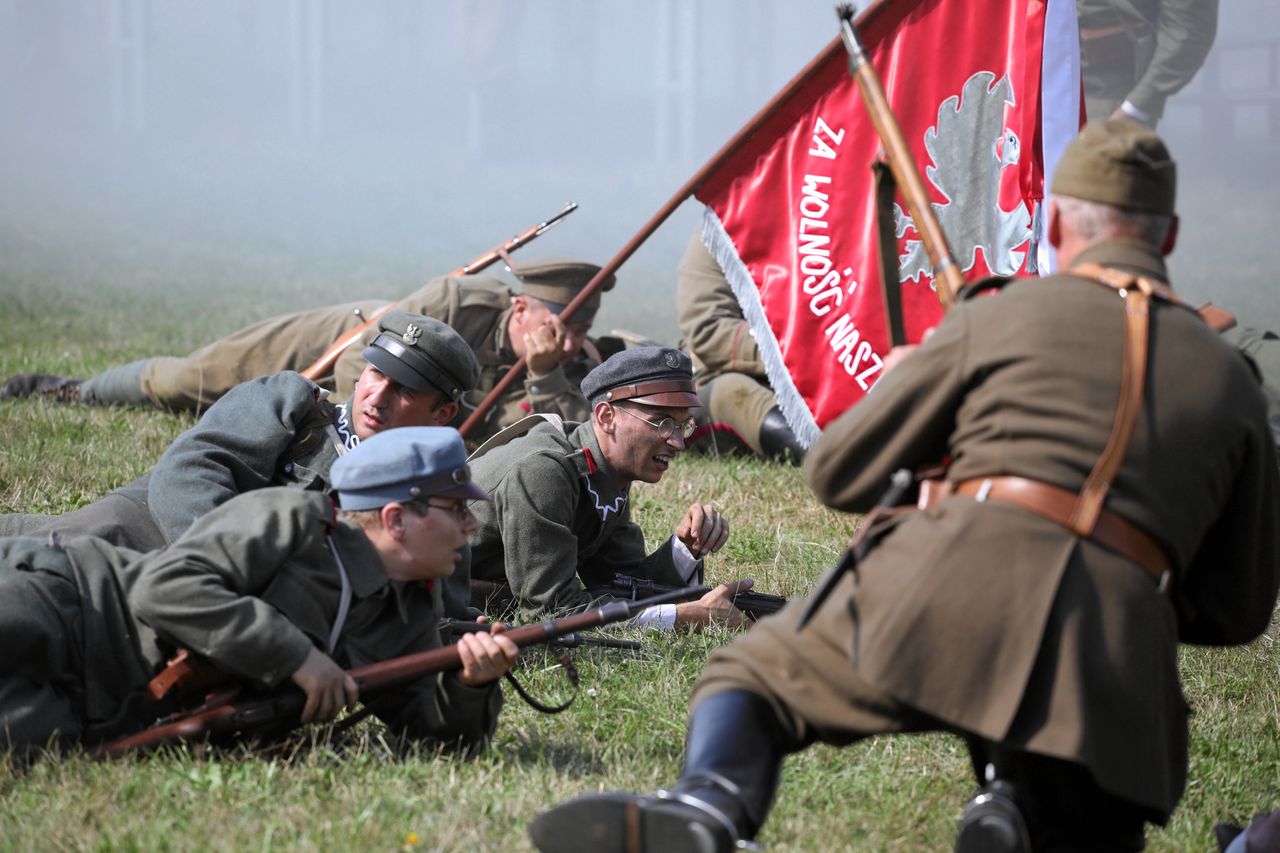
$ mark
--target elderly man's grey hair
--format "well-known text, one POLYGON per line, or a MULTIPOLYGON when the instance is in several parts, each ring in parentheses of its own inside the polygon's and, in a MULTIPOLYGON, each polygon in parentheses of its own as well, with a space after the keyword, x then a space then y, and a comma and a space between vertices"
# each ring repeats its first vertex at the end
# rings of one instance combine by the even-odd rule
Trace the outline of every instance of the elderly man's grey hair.
POLYGON ((1109 238, 1126 237, 1143 241, 1157 247, 1162 246, 1174 219, 1170 215, 1148 213, 1128 210, 1107 204, 1089 201, 1067 196, 1053 195, 1051 199, 1057 203, 1061 216, 1075 234, 1085 241, 1090 243, 1109 238))

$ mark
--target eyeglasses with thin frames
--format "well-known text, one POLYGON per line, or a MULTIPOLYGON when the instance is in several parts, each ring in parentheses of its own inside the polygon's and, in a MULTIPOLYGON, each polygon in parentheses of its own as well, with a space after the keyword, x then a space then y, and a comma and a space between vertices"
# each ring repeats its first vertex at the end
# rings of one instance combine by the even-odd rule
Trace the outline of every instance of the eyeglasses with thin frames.
POLYGON ((437 509, 451 513, 458 522, 465 522, 471 514, 471 510, 467 502, 461 500, 445 504, 432 503, 428 500, 425 505, 429 508, 437 509))
POLYGON ((685 441, 692 435, 696 428, 695 418, 691 417, 682 422, 678 422, 669 416, 655 422, 646 418, 626 407, 614 405, 614 409, 624 412, 654 428, 662 439, 670 439, 678 430, 685 441))

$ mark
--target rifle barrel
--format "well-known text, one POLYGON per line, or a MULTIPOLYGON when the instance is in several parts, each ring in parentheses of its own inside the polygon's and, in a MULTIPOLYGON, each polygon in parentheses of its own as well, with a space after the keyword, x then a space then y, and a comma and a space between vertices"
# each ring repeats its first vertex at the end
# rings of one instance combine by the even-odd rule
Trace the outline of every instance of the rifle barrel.
POLYGON ((849 57, 849 70, 857 85, 885 151, 888 163, 903 194, 932 265, 938 297, 946 311, 954 304, 956 295, 965 283, 962 272, 955 260, 933 208, 930 198, 898 122, 890 106, 880 78, 867 56, 854 23, 852 6, 844 4, 836 8, 841 24, 841 37, 849 57))

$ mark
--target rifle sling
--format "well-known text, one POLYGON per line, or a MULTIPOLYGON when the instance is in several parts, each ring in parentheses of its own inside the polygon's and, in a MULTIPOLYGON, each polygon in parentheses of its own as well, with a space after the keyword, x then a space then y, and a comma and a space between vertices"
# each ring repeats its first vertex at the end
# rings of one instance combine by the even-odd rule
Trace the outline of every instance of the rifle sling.
POLYGON ((882 290, 886 319, 892 346, 901 346, 907 343, 903 319, 897 238, 893 203, 897 185, 891 167, 882 159, 878 159, 871 165, 874 174, 877 233, 877 244, 880 266, 882 290))
POLYGON ((561 704, 553 706, 545 704, 534 698, 519 682, 510 670, 505 673, 505 677, 523 700, 537 711, 547 714, 558 714, 568 709, 576 699, 580 688, 580 677, 567 651, 562 649, 557 655, 558 660, 573 688, 573 694, 561 704))

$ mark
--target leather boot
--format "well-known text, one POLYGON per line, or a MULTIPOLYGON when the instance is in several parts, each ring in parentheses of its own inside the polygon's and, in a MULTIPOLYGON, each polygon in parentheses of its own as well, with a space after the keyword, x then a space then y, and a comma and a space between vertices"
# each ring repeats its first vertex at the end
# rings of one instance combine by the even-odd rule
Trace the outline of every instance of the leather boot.
POLYGON ((0 400, 28 398, 33 396, 55 402, 79 402, 79 391, 82 380, 49 374, 32 373, 15 375, 0 385, 0 400))
POLYGON ((764 820, 776 790, 786 737, 766 700, 744 689, 715 693, 698 705, 689 724, 684 771, 674 789, 647 795, 613 792, 580 796, 539 815, 530 826, 530 838, 541 853, 726 853, 735 849, 757 849, 751 842, 764 820))
POLYGON ((1032 848, 1026 823, 1015 800, 1013 787, 1005 781, 998 780, 988 784, 968 803, 961 819, 959 831, 954 849, 956 853, 1031 853, 1032 848))
POLYGON ((806 450, 800 443, 778 406, 767 413, 760 426, 758 440, 762 455, 767 458, 779 461, 789 461, 793 464, 799 464, 803 461, 806 450))

